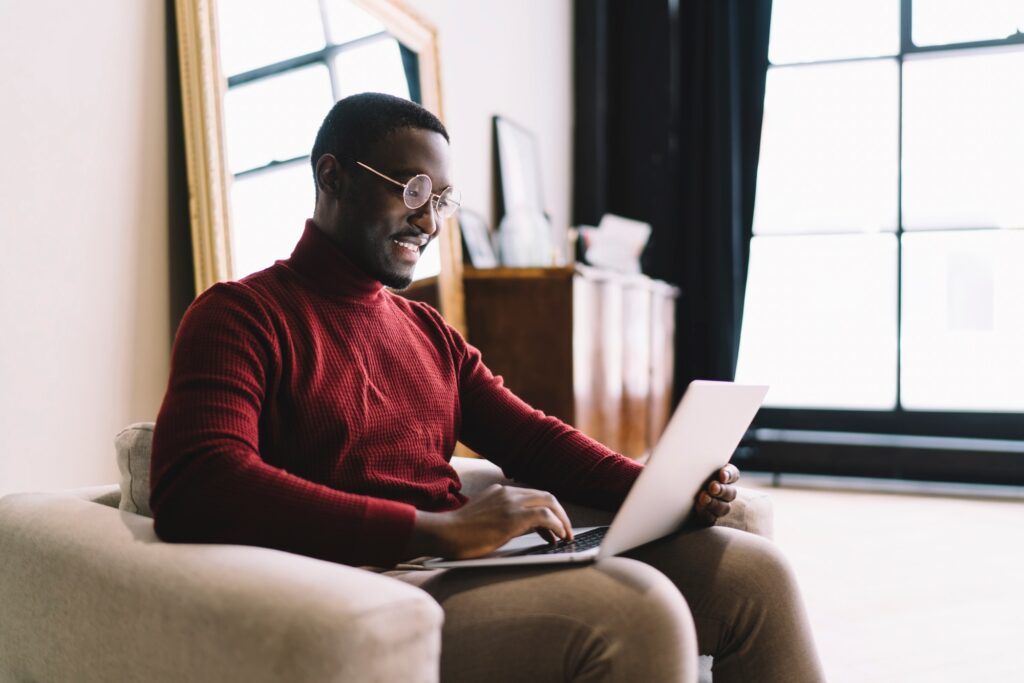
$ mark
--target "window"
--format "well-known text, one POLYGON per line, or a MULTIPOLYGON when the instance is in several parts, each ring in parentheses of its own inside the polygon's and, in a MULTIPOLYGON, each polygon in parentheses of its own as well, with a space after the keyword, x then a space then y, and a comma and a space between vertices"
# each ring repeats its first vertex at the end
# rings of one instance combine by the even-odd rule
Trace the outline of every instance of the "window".
POLYGON ((1012 439, 1024 439, 1024 78, 1024 0, 987 0, 972 3, 937 0, 774 0, 757 193, 737 381, 772 385, 757 425, 772 428, 1012 439))
MULTIPOLYGON (((242 277, 289 255, 300 235, 304 221, 311 213, 315 194, 309 156, 318 127, 334 102, 356 92, 377 91, 420 102, 417 56, 394 38, 377 19, 348 0, 218 0, 222 73, 228 78, 224 104, 227 161, 233 180, 231 192, 232 232, 235 277, 242 277)), ((435 275, 440 271, 440 254, 435 239, 425 253, 416 273, 418 279, 435 275)))

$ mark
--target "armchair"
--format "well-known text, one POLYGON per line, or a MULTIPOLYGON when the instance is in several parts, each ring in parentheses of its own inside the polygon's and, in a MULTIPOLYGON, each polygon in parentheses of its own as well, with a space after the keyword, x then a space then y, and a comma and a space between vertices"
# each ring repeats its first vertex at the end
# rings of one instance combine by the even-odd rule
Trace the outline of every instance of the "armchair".
MULTIPOLYGON (((12 494, 0 500, 0 680, 152 681, 211 680, 280 681, 437 681, 443 612, 425 591, 369 571, 263 548, 226 545, 165 544, 156 537, 151 518, 128 509, 148 510, 140 496, 149 488, 128 475, 121 484, 60 492, 12 494)), ((117 439, 122 474, 148 475, 150 424, 142 423, 126 429, 117 439)), ((743 491, 728 524, 770 535, 771 503, 765 494, 743 491)), ((504 478, 498 468, 485 460, 453 459, 468 495, 504 478)), ((594 511, 574 507, 569 513, 578 524, 596 521, 594 511)))

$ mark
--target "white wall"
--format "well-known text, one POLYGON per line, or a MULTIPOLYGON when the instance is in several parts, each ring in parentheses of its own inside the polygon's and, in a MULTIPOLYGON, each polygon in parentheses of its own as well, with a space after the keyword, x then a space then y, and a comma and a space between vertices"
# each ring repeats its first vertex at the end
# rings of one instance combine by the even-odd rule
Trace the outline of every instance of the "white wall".
POLYGON ((518 0, 514 2, 451 0, 407 0, 406 5, 439 30, 441 81, 445 121, 452 138, 453 178, 462 190, 464 205, 492 219, 492 115, 504 115, 535 133, 541 158, 541 171, 546 208, 556 228, 570 225, 573 112, 572 95, 572 3, 568 0, 518 0))
MULTIPOLYGON (((112 438, 125 423, 155 418, 166 383, 171 330, 168 276, 168 162, 164 3, 153 0, 100 0, 84 3, 50 0, 3 1, 0 25, 0 151, 0 256, 0 493, 116 482, 112 438)), ((510 3, 451 0, 409 0, 407 4, 440 30, 443 104, 453 143, 453 171, 468 206, 490 217, 492 202, 491 115, 505 115, 535 132, 539 143, 547 207, 555 225, 568 225, 571 187, 571 4, 566 0, 532 0, 510 3)))
POLYGON ((114 482, 117 478, 112 439, 120 427, 133 420, 154 419, 166 382, 169 341, 165 37, 164 2, 127 0, 3 2, 0 26, 0 151, 0 255, 0 493, 114 482))

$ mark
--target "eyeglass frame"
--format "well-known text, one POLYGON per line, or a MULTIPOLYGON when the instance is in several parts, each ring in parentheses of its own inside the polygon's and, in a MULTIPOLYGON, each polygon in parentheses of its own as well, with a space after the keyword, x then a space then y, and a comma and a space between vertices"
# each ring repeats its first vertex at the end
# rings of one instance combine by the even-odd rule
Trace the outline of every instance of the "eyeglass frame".
POLYGON ((445 199, 446 205, 454 205, 455 209, 445 216, 439 209, 443 194, 450 193, 458 193, 457 187, 449 186, 443 190, 441 194, 433 193, 432 181, 428 175, 421 173, 414 176, 404 183, 390 177, 360 161, 356 160, 356 164, 385 180, 403 189, 403 202, 408 209, 418 209, 432 201, 432 209, 441 219, 446 219, 455 215, 461 207, 461 202, 450 198, 445 199), (409 185, 419 177, 425 178, 429 188, 427 197, 424 202, 416 206, 410 205, 407 195, 409 185))

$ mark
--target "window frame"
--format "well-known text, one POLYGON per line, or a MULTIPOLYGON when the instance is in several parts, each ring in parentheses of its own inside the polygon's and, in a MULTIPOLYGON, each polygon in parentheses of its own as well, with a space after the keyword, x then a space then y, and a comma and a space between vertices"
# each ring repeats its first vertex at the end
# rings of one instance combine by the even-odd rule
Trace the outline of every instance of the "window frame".
MULTIPOLYGON (((759 412, 736 458, 747 469, 825 474, 847 476, 890 477, 931 480, 1024 484, 1024 442, 1024 424, 1024 413, 908 410, 902 407, 902 354, 897 346, 896 408, 885 411, 766 407, 759 412), (938 437, 929 441, 914 440, 914 436, 938 437)), ((897 345, 902 337, 903 263, 903 120, 903 66, 905 56, 932 53, 954 53, 982 48, 1024 45, 1024 32, 1000 39, 921 46, 912 44, 913 0, 901 0, 899 54, 869 59, 896 59, 899 71, 897 196, 898 200, 897 236, 897 345)), ((861 61, 868 58, 859 57, 779 64, 785 66, 861 61)), ((916 234, 928 230, 912 230, 916 234)))

